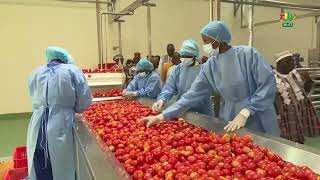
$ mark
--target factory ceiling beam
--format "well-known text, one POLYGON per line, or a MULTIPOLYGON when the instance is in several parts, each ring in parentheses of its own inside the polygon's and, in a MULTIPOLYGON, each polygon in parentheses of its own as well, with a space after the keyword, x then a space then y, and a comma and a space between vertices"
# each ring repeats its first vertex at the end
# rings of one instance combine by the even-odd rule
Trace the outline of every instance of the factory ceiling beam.
MULTIPOLYGON (((149 1, 150 0, 137 0, 135 1, 119 12, 120 13, 125 13, 134 12, 134 10, 135 10, 149 1)), ((122 16, 120 15, 115 15, 113 19, 114 21, 119 19, 122 16)))
POLYGON ((88 3, 103 4, 113 5, 113 3, 108 1, 98 1, 100 0, 96 1, 82 0, 58 0, 56 1, 69 2, 75 2, 88 3))

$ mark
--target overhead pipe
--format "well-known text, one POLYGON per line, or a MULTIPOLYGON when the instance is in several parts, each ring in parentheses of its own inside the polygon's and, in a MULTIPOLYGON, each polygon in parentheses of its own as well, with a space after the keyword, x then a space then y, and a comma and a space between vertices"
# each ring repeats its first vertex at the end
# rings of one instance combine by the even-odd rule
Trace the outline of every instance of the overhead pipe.
POLYGON ((302 5, 290 3, 280 2, 272 1, 268 1, 250 2, 242 1, 224 0, 219 0, 222 2, 229 3, 242 4, 258 6, 270 7, 281 8, 293 9, 306 10, 320 10, 320 6, 310 5, 302 5))
POLYGON ((97 27, 97 31, 98 47, 99 59, 99 63, 97 63, 102 65, 103 64, 102 55, 101 35, 101 23, 100 8, 100 4, 98 3, 96 3, 96 11, 97 27))
POLYGON ((113 7, 113 3, 112 2, 104 1, 98 1, 100 0, 95 1, 81 0, 57 0, 55 1, 69 2, 73 2, 88 3, 103 4, 105 4, 112 5, 113 7))
POLYGON ((152 47, 151 32, 151 7, 149 6, 147 6, 147 25, 148 41, 148 50, 149 60, 151 60, 152 54, 152 47))
POLYGON ((213 0, 209 0, 209 20, 210 22, 213 21, 213 0))
MULTIPOLYGON (((123 13, 132 12, 136 9, 148 2, 150 0, 136 0, 130 4, 125 8, 120 11, 120 13, 123 13)), ((115 15, 113 19, 114 21, 119 19, 122 16, 120 15, 115 15)))
POLYGON ((253 46, 254 32, 254 6, 250 5, 249 6, 248 16, 249 32, 249 41, 248 45, 251 47, 253 46))
POLYGON ((121 25, 122 21, 118 21, 118 40, 119 50, 119 54, 123 55, 122 46, 122 26, 121 25))

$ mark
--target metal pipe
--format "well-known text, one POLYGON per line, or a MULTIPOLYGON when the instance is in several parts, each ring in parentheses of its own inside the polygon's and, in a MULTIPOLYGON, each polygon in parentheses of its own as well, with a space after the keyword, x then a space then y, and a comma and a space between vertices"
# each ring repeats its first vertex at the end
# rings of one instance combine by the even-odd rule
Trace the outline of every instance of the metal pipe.
POLYGON ((320 10, 320 6, 308 5, 299 5, 291 3, 278 2, 272 1, 273 2, 268 1, 252 2, 240 1, 242 2, 230 0, 220 0, 221 2, 230 3, 242 4, 258 6, 272 7, 279 8, 295 9, 306 10, 320 10))
POLYGON ((316 42, 316 49, 320 51, 320 21, 318 17, 316 24, 317 24, 316 38, 315 36, 316 42))
POLYGON ((101 22, 100 15, 100 4, 98 3, 96 3, 96 11, 97 27, 97 31, 98 47, 99 59, 99 63, 97 64, 102 64, 101 49, 101 37, 100 20, 101 22))
POLYGON ((108 35, 107 28, 107 24, 108 20, 107 22, 107 16, 105 15, 104 14, 105 18, 104 22, 105 24, 104 28, 105 36, 105 63, 107 63, 108 57, 108 35))
POLYGON ((103 4, 113 5, 113 3, 112 2, 104 1, 98 1, 100 0, 95 1, 81 0, 57 0, 55 1, 70 2, 75 2, 88 3, 103 4))
POLYGON ((249 9, 248 14, 249 14, 248 18, 249 28, 249 41, 248 45, 251 47, 253 46, 254 32, 254 6, 250 5, 249 4, 249 9))
POLYGON ((104 65, 104 43, 103 39, 104 35, 103 30, 103 17, 101 13, 100 18, 100 29, 101 37, 100 35, 101 39, 100 42, 101 40, 101 68, 103 63, 104 65))
POLYGON ((213 0, 209 0, 209 20, 210 22, 213 21, 213 0))
POLYGON ((119 43, 118 41, 119 47, 119 54, 123 55, 122 52, 123 54, 122 49, 122 36, 121 32, 122 34, 121 21, 119 21, 118 24, 118 39, 119 43))
POLYGON ((151 60, 152 54, 152 48, 151 33, 151 7, 149 6, 147 6, 147 25, 148 41, 148 48, 149 60, 151 60))
POLYGON ((216 11, 216 19, 218 22, 221 18, 221 0, 215 0, 214 3, 215 1, 216 11))
MULTIPOLYGON (((120 13, 123 13, 132 12, 136 9, 148 2, 150 0, 136 0, 133 2, 125 8, 120 11, 120 13)), ((117 15, 112 19, 115 20, 116 20, 120 18, 121 16, 122 15, 117 15)))
POLYGON ((105 12, 101 14, 114 15, 132 15, 135 13, 133 12, 121 13, 109 12, 105 12))

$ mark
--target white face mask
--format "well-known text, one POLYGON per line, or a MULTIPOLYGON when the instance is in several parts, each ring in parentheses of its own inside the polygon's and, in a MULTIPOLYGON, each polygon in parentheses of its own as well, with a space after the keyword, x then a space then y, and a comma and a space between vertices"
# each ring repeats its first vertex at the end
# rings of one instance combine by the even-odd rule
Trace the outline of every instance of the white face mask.
POLYGON ((212 43, 210 43, 203 45, 203 51, 209 55, 210 56, 218 55, 219 53, 219 47, 220 43, 216 49, 213 49, 212 44, 216 42, 215 41, 212 43))
POLYGON ((145 72, 141 72, 143 73, 139 73, 139 76, 143 77, 147 77, 145 76, 149 75, 145 72))
POLYGON ((193 58, 182 58, 180 59, 183 64, 185 64, 189 65, 193 64, 193 58))

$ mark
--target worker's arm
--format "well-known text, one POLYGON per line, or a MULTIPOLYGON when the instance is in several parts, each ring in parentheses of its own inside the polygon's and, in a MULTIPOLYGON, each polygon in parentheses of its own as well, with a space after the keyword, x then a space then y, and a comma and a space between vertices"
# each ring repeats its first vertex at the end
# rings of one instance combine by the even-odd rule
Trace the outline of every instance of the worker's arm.
POLYGON ((139 79, 138 75, 136 75, 133 79, 128 85, 126 89, 126 91, 136 91, 137 89, 137 82, 139 79))
POLYGON ((245 108, 249 110, 250 111, 250 115, 254 115, 257 112, 262 112, 274 105, 273 104, 275 99, 276 91, 276 83, 274 75, 272 70, 270 66, 257 51, 253 48, 251 53, 252 55, 250 63, 251 72, 257 87, 255 92, 252 95, 249 102, 246 106, 245 108))
POLYGON ((83 74, 80 70, 81 69, 77 69, 75 72, 74 80, 75 86, 76 100, 75 107, 75 111, 76 113, 80 113, 84 111, 91 106, 92 102, 92 96, 91 91, 86 80, 84 75, 83 74))
MULTIPOLYGON (((184 94, 182 96, 177 102, 166 109, 162 112, 164 119, 168 120, 172 118, 176 118, 182 116, 190 107, 200 103, 203 99, 204 97, 208 97, 212 94, 213 90, 213 89, 208 80, 204 72, 206 68, 201 68, 201 69, 197 77, 193 83, 190 89, 184 94)), ((207 66, 210 64, 206 64, 207 66)))
POLYGON ((177 84, 177 81, 179 69, 175 68, 172 71, 172 72, 166 82, 162 90, 157 99, 159 100, 168 101, 175 95, 177 95, 177 91, 178 91, 176 84, 177 84))

